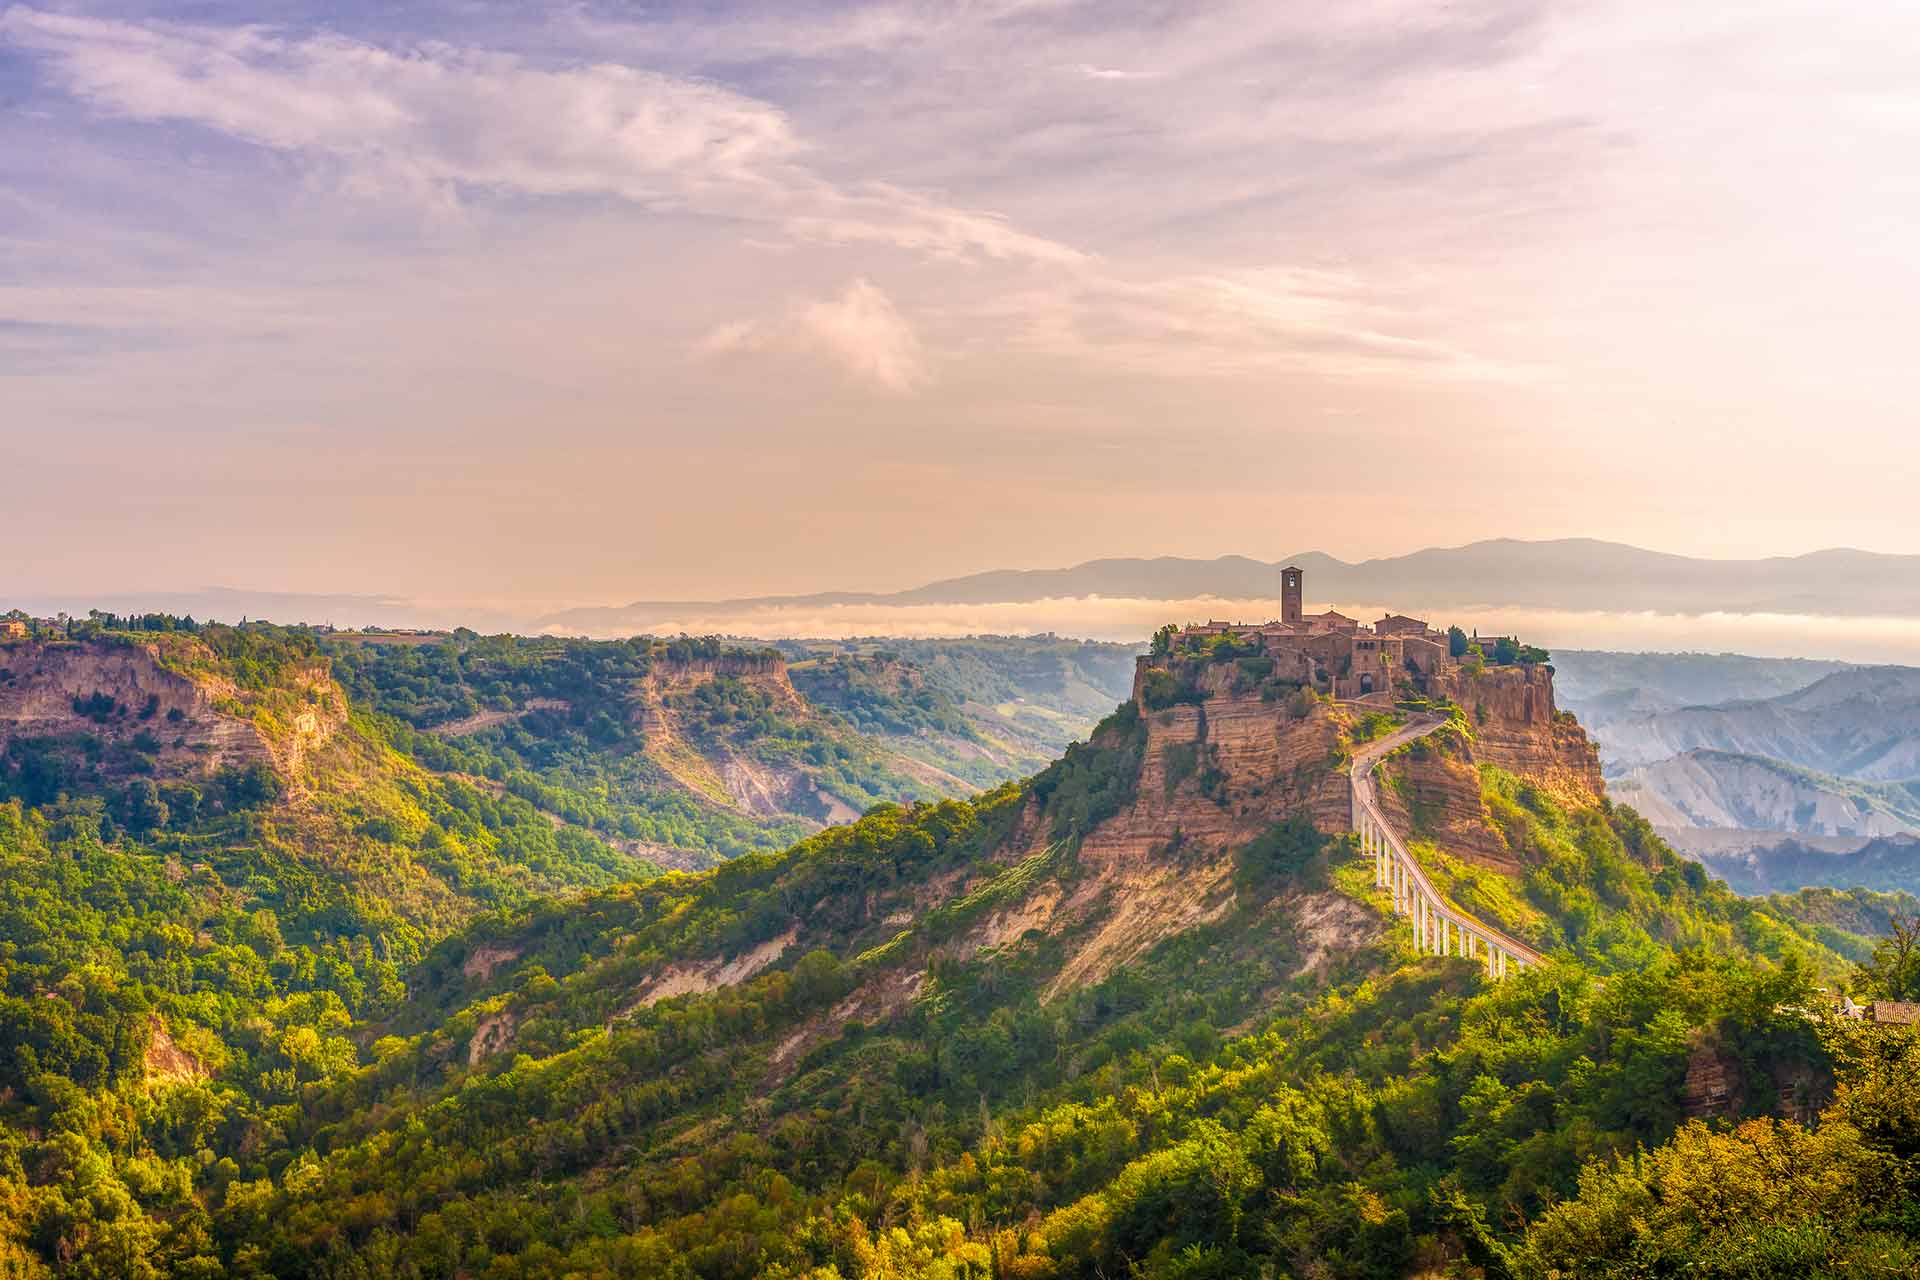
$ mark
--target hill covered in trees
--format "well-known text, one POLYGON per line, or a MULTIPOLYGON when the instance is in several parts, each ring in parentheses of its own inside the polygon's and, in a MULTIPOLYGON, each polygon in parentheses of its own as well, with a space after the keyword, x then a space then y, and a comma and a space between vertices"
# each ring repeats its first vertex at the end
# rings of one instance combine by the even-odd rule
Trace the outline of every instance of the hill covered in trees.
MULTIPOLYGON (((262 737, 277 795, 208 793, 183 817, 190 761, 99 747, 96 771, 0 804, 1 911, 0 1266, 24 1276, 914 1276, 1549 1275, 1907 1273, 1918 1259, 1911 1210, 1920 1102, 1912 1034, 1833 1020, 1820 987, 1885 998, 1920 994, 1911 935, 1875 940, 1912 901, 1833 891, 1739 899, 1585 784, 1568 724, 1522 721, 1489 685, 1438 734, 1382 763, 1382 791, 1450 897, 1550 955, 1549 965, 1491 985, 1473 963, 1417 954, 1344 831, 1342 766, 1353 744, 1392 724, 1307 696, 1270 697, 1231 662, 1200 665, 1168 706, 1122 708, 1045 769, 968 798, 879 804, 857 820, 698 874, 653 875, 578 824, 432 756, 502 731, 566 705, 590 741, 595 710, 571 675, 462 676, 475 697, 401 719, 399 682, 386 689, 294 636, 210 633, 160 644, 155 666, 224 696, 262 737), (169 810, 136 822, 121 795, 146 780, 169 810), (277 734, 317 710, 297 760, 277 734), (501 853, 536 830, 577 846, 501 853), (491 713, 508 717, 457 735, 429 732, 491 713)), ((889 656, 821 673, 821 704, 885 709, 915 733, 953 728, 889 656)), ((678 666, 765 656, 679 653, 678 666)))
POLYGON ((321 639, 339 678, 358 702, 394 721, 389 733, 430 767, 479 776, 647 858, 690 869, 747 851, 778 849, 829 822, 844 821, 880 801, 968 793, 1037 770, 1126 695, 1132 652, 1122 646, 1011 637, 863 645, 840 642, 753 648, 710 639, 591 641, 460 634, 425 638, 341 634, 321 639))

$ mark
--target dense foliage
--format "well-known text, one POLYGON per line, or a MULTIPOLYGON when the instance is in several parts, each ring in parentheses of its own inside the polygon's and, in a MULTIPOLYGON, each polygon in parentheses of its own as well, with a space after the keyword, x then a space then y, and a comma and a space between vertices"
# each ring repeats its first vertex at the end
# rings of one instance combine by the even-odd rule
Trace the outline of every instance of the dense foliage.
MULTIPOLYGON (((1231 877, 1199 922, 1089 982, 1062 981, 1081 937, 1021 925, 1027 904, 1086 892, 1091 832, 1139 803, 1148 726, 1130 703, 1034 778, 963 800, 877 805, 860 819, 701 873, 641 877, 588 831, 476 768, 474 782, 423 765, 501 764, 565 795, 564 751, 591 740, 596 706, 626 734, 630 721, 575 683, 563 641, 532 670, 423 644, 346 675, 364 709, 269 796, 225 795, 177 814, 165 785, 129 801, 110 772, 0 804, 0 1275, 28 1277, 808 1277, 1483 1277, 1907 1275, 1920 1268, 1920 1039, 1910 1029, 1837 1020, 1821 984, 1891 1000, 1915 989, 1915 924, 1886 929, 1887 898, 1830 892, 1735 900, 1623 809, 1578 809, 1497 770, 1481 775, 1483 803, 1525 873, 1513 878, 1431 857, 1432 872, 1461 902, 1552 952, 1555 962, 1491 986, 1473 963, 1414 954, 1352 845, 1296 815, 1231 848, 1231 877), (425 733, 430 728, 501 710, 512 717, 458 738, 425 733)), ((240 633, 176 659, 233 665, 244 708, 277 725, 294 675, 325 654, 240 633)), ((719 678, 676 692, 684 732, 794 747, 762 688, 719 678)), ((638 645, 575 656, 618 685, 656 656, 638 645)), ((927 721, 856 691, 866 658, 846 674, 847 706, 927 721)))
POLYGON ((1041 637, 893 643, 882 649, 847 643, 785 644, 793 687, 767 673, 779 651, 744 649, 707 638, 595 641, 456 634, 445 637, 334 636, 323 641, 338 677, 356 701, 391 719, 388 738, 431 768, 481 776, 570 823, 690 865, 786 847, 830 816, 846 816, 882 802, 989 787, 1041 767, 1125 695, 1110 691, 1114 668, 1131 662, 1123 646, 1087 645, 1041 637), (744 803, 729 772, 743 769, 756 800, 744 803))

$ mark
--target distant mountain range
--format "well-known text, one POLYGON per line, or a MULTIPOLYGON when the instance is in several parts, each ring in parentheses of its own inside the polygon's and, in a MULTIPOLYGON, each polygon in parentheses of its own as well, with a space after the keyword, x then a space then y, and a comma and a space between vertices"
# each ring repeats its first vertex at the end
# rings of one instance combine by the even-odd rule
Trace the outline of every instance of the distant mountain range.
POLYGON ((1435 610, 1506 606, 1570 610, 1813 614, 1829 616, 1920 616, 1920 556, 1886 555, 1845 549, 1755 560, 1706 560, 1662 553, 1591 539, 1536 541, 1500 539, 1352 563, 1310 550, 1269 562, 1246 557, 1101 559, 1062 569, 989 571, 890 593, 835 592, 708 601, 637 601, 620 607, 564 609, 535 620, 540 629, 604 634, 647 629, 650 620, 695 610, 735 610, 856 605, 978 605, 1093 596, 1174 600, 1214 597, 1230 601, 1275 597, 1278 569, 1290 563, 1305 569, 1313 600, 1392 603, 1395 607, 1435 610))
POLYGON ((0 613, 16 608, 35 616, 53 617, 63 613, 82 618, 95 609, 121 614, 162 613, 228 623, 265 620, 286 625, 334 625, 342 628, 375 627, 447 630, 463 626, 488 635, 529 629, 530 613, 498 607, 425 602, 388 594, 313 593, 210 587, 176 590, 145 589, 95 592, 84 596, 14 593, 0 580, 0 613))
MULTIPOLYGON (((1235 555, 1208 559, 1171 557, 1098 559, 1067 568, 986 571, 892 592, 844 591, 700 600, 638 600, 624 605, 571 607, 536 615, 496 605, 474 606, 379 595, 325 595, 223 588, 91 592, 87 597, 19 594, 0 581, 0 611, 15 606, 40 615, 102 606, 119 611, 161 611, 227 620, 266 617, 278 622, 447 628, 617 636, 647 633, 689 616, 721 620, 770 611, 857 606, 971 606, 1076 599, 1268 601, 1277 595, 1277 569, 1290 563, 1306 570, 1311 600, 1425 611, 1435 616, 1496 608, 1696 615, 1710 613, 1920 618, 1920 555, 1891 555, 1841 549, 1754 560, 1703 560, 1591 539, 1536 541, 1498 539, 1350 563, 1320 551, 1301 551, 1269 561, 1235 555)), ((753 619, 746 617, 737 631, 749 635, 753 619)))

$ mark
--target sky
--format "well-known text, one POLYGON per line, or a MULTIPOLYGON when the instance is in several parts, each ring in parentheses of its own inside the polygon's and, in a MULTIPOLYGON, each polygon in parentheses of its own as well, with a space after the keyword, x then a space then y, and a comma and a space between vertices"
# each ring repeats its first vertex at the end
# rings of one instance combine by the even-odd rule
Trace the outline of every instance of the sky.
POLYGON ((1060 565, 1102 555, 1383 555, 1485 537, 1595 536, 1706 557, 1790 554, 1831 546, 1918 552, 1920 257, 1920 6, 1871 0, 1322 2, 980 0, 976 3, 407 4, 194 1, 0 7, 0 476, 8 505, 0 593, 214 586, 541 606, 846 588, 886 590, 986 568, 1060 565))

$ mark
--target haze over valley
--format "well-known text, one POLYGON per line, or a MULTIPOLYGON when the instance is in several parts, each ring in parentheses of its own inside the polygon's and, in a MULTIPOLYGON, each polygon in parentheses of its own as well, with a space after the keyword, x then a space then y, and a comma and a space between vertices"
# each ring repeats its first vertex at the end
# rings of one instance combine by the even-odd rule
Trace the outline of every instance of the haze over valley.
POLYGON ((159 611, 232 620, 247 617, 343 626, 425 627, 615 638, 635 634, 723 634, 779 639, 1051 633, 1114 642, 1134 642, 1168 619, 1271 615, 1274 576, 1284 562, 1312 569, 1320 596, 1357 616, 1371 616, 1389 607, 1416 607, 1494 634, 1523 632, 1556 647, 1743 653, 1870 662, 1920 662, 1920 557, 1831 551, 1753 561, 1702 560, 1584 539, 1546 541, 1500 540, 1349 563, 1315 550, 1267 562, 1242 556, 1100 560, 1065 569, 988 571, 896 591, 819 590, 795 595, 624 603, 534 610, 490 603, 219 589, 113 590, 104 582, 87 595, 19 594, 11 603, 31 613, 83 613, 106 602, 121 612, 159 611))

